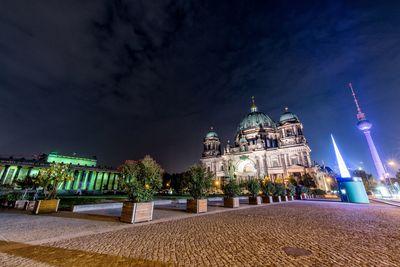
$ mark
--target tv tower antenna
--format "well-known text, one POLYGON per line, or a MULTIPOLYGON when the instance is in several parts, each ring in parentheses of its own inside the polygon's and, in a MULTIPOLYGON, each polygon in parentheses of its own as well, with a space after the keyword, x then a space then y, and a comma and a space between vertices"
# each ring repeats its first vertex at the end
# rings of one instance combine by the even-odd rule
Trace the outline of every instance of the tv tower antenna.
POLYGON ((358 100, 355 93, 351 82, 350 81, 349 86, 350 88, 352 93, 357 110, 357 118, 359 121, 364 120, 366 119, 365 114, 361 111, 360 104, 359 106, 358 100))

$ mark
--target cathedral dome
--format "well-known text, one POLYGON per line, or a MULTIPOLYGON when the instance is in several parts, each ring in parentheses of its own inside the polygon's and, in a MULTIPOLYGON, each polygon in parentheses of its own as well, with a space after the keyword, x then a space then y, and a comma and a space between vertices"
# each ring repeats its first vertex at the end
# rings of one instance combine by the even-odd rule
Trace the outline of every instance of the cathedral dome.
POLYGON ((254 96, 253 98, 253 102, 251 107, 251 111, 240 123, 238 129, 238 131, 242 131, 247 129, 256 128, 272 128, 275 126, 274 123, 270 117, 265 114, 261 112, 258 112, 257 105, 256 107, 254 100, 254 96))
POLYGON ((206 138, 218 138, 218 134, 213 130, 213 127, 211 127, 210 131, 206 134, 206 138))
POLYGON ((288 111, 288 108, 286 106, 285 111, 280 117, 280 124, 283 124, 287 122, 299 122, 299 120, 296 114, 292 113, 293 112, 288 111))

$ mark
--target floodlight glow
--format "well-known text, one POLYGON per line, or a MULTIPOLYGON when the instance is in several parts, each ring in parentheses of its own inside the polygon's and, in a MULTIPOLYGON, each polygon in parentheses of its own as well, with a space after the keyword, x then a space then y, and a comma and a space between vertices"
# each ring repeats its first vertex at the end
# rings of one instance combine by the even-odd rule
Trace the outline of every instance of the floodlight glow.
POLYGON ((385 186, 381 186, 377 188, 379 192, 380 192, 382 197, 390 197, 391 195, 385 186))
POLYGON ((340 173, 342 178, 351 178, 351 176, 346 166, 342 156, 341 155, 339 150, 334 139, 333 135, 331 135, 332 140, 336 156, 339 167, 340 173))

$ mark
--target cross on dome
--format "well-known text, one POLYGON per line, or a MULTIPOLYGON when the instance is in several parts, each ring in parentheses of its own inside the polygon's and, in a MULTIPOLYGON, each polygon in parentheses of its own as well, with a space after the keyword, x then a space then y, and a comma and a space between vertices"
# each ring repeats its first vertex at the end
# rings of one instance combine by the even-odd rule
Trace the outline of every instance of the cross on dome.
POLYGON ((258 109, 255 103, 255 98, 253 95, 252 98, 251 112, 257 112, 258 110, 258 109))

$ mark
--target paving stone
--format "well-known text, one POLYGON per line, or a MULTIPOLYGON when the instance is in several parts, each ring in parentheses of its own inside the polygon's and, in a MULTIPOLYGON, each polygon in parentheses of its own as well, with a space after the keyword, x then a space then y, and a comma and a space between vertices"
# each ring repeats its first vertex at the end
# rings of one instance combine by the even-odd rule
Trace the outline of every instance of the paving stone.
MULTIPOLYGON (((120 224, 113 222, 86 222, 94 227, 109 227, 109 231, 50 242, 30 247, 36 253, 24 254, 24 248, 5 249, 0 246, 0 264, 6 259, 8 266, 21 266, 21 261, 25 260, 58 266, 114 266, 116 261, 121 266, 162 266, 166 265, 187 266, 400 266, 400 208, 381 204, 359 205, 355 204, 306 201, 296 201, 278 205, 269 205, 206 215, 182 218, 177 220, 120 228, 120 224), (283 248, 289 248, 289 255, 299 249, 312 253, 300 256, 288 255, 283 248), (66 255, 64 264, 59 254, 66 255)), ((69 225, 79 225, 76 219, 69 219, 71 223, 65 222, 60 223, 70 231, 69 225)), ((18 222, 18 217, 14 217, 7 223, 18 222)), ((18 234, 7 234, 9 238, 18 234)), ((40 226, 35 231, 40 232, 40 226)))

